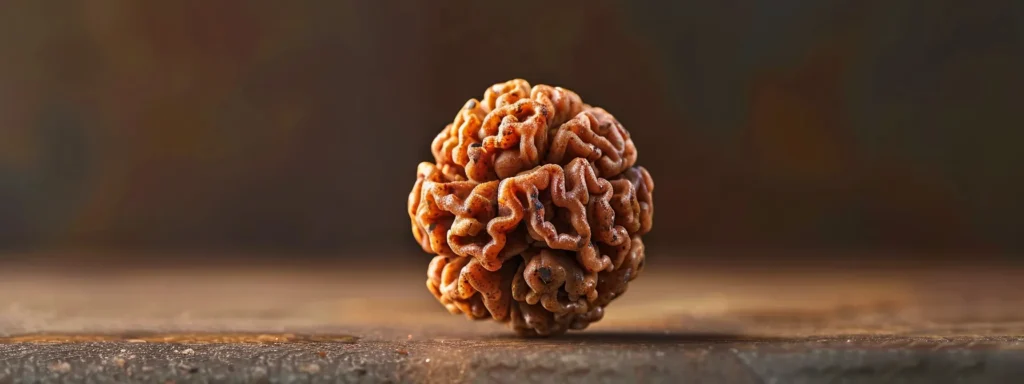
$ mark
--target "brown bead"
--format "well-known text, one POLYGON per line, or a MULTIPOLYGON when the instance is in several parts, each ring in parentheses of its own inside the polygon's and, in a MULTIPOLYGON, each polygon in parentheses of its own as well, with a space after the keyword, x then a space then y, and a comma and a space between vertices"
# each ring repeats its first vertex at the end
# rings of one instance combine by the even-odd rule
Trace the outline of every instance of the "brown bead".
POLYGON ((607 304, 624 293, 643 268, 645 254, 641 236, 651 230, 653 217, 653 180, 645 168, 636 166, 637 152, 628 132, 608 111, 585 104, 577 94, 567 89, 545 85, 530 86, 525 80, 516 79, 487 88, 482 100, 470 99, 430 145, 435 163, 421 163, 407 204, 414 237, 425 251, 436 255, 429 265, 427 288, 453 314, 461 313, 472 319, 492 319, 508 323, 522 336, 550 336, 581 329, 603 318, 607 304))

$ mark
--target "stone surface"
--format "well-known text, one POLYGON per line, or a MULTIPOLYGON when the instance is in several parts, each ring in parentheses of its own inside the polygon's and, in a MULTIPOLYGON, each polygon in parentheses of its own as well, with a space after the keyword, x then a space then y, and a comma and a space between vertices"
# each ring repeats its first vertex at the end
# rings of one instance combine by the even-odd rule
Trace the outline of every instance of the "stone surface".
POLYGON ((357 263, 266 265, 250 262, 213 263, 194 260, 155 265, 133 264, 130 260, 32 257, 31 262, 9 263, 0 270, 0 383, 31 382, 480 382, 725 382, 748 383, 859 382, 1012 382, 1024 373, 1024 276, 1011 266, 936 266, 925 268, 894 264, 863 267, 775 263, 669 263, 653 258, 646 271, 611 308, 606 318, 585 331, 550 339, 518 339, 502 324, 449 315, 425 290, 422 266, 406 260, 357 263))

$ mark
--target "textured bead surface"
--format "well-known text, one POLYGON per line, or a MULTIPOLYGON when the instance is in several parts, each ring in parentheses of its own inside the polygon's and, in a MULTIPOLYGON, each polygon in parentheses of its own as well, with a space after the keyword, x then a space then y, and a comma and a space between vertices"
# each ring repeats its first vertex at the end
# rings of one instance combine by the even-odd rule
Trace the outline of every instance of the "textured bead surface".
POLYGON ((531 86, 527 81, 518 79, 489 86, 481 100, 470 99, 431 144, 434 161, 421 163, 407 203, 413 235, 425 251, 435 255, 428 268, 427 288, 453 314, 461 313, 472 319, 491 319, 510 323, 515 332, 525 336, 550 336, 585 327, 601 319, 608 304, 622 294, 643 269, 644 248, 641 236, 652 230, 654 182, 645 168, 636 165, 637 150, 625 128, 606 110, 585 104, 572 90, 544 85, 531 86))

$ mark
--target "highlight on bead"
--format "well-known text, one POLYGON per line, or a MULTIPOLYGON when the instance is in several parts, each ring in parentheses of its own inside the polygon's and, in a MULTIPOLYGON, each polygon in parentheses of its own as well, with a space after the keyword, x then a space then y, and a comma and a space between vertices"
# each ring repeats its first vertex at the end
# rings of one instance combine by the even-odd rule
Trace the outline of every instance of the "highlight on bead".
POLYGON ((578 94, 560 87, 530 84, 521 78, 487 87, 481 100, 469 99, 430 145, 434 162, 420 162, 408 203, 413 235, 425 252, 434 255, 427 268, 427 288, 448 311, 475 320, 490 319, 507 323, 522 336, 550 336, 584 328, 601 319, 608 305, 626 292, 628 285, 643 271, 645 254, 642 238, 653 226, 653 180, 647 170, 637 164, 637 150, 626 128, 608 111, 585 104, 578 94))

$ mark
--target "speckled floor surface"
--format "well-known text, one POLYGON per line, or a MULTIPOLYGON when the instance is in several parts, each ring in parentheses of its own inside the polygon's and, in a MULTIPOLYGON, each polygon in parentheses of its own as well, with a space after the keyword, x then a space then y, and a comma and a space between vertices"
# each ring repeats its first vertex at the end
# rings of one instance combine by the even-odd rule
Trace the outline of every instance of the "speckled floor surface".
POLYGON ((0 269, 0 382, 511 382, 727 382, 750 383, 849 382, 1013 382, 1024 374, 1024 274, 1010 266, 833 266, 798 263, 695 264, 659 262, 655 256, 627 294, 609 306, 606 318, 587 330, 552 339, 520 340, 499 323, 470 321, 447 313, 424 288, 425 266, 401 260, 273 265, 255 263, 169 262, 161 265, 132 263, 129 258, 25 257, 0 269))

